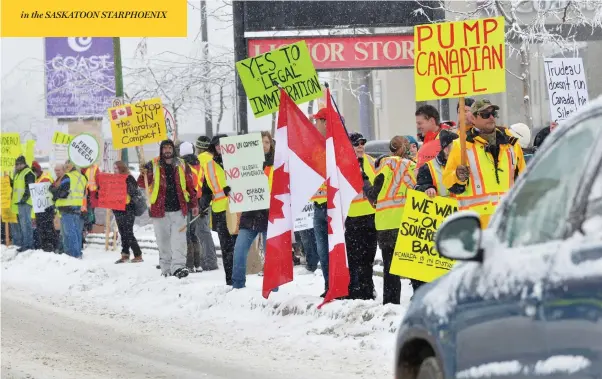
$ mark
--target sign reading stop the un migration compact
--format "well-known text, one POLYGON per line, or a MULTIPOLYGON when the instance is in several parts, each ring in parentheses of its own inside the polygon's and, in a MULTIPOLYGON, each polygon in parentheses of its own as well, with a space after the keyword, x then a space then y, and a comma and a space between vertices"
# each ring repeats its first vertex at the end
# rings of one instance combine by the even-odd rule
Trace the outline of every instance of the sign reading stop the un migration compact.
POLYGON ((322 89, 308 49, 304 40, 279 48, 263 54, 236 62, 236 68, 244 87, 255 117, 259 117, 277 112, 279 106, 280 96, 278 85, 285 89, 295 103, 300 104, 317 98, 322 97, 322 89))
POLYGON ((162 102, 160 98, 154 98, 131 104, 126 104, 121 106, 109 108, 108 113, 111 124, 113 147, 119 149, 141 146, 155 142, 160 142, 167 139, 167 133, 164 112, 162 102))
POLYGON ((506 88, 505 71, 505 25, 503 17, 422 25, 414 26, 414 66, 416 97, 416 101, 422 101, 446 98, 462 97, 493 93, 505 92, 506 88))

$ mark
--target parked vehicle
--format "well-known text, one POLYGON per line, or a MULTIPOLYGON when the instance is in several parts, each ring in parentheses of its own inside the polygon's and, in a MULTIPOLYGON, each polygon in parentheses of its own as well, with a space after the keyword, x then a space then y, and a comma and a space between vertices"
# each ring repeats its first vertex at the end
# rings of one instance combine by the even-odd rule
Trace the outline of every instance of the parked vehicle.
POLYGON ((430 379, 486 377, 501 378, 576 378, 602 378, 602 98, 598 98, 553 132, 531 161, 527 170, 500 204, 487 229, 481 230, 478 214, 471 212, 461 212, 451 216, 440 226, 435 241, 437 249, 443 256, 459 261, 449 273, 418 290, 398 331, 395 368, 397 379, 430 379))

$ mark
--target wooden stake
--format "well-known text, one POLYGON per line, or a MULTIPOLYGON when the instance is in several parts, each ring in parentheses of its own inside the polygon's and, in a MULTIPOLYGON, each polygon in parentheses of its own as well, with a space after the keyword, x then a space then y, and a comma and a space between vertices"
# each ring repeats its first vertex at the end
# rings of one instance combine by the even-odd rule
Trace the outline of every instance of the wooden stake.
POLYGON ((461 153, 461 165, 467 165, 466 137, 466 133, 465 110, 465 101, 464 97, 459 97, 459 124, 460 122, 459 129, 459 134, 461 153))
MULTIPOLYGON (((150 191, 148 181, 148 177, 146 172, 144 172, 144 176, 145 190, 147 195, 146 198, 147 202, 147 206, 150 208, 151 204, 150 203, 150 191)), ((136 149, 139 161, 139 164, 142 165, 146 164, 146 162, 144 156, 144 152, 142 147, 136 147, 136 149)), ((175 155, 175 150, 174 153, 175 155)))
MULTIPOLYGON (((9 247, 11 246, 10 233, 10 227, 8 222, 5 222, 5 242, 7 247, 9 247)), ((11 176, 6 173, 4 173, 4 177, 5 176, 9 178, 11 176)), ((1 195, 4 196, 6 196, 6 194, 1 195)), ((13 193, 9 194, 12 195, 12 194, 13 193)))
POLYGON ((109 245, 109 236, 111 228, 111 211, 110 209, 106 209, 105 226, 105 251, 108 251, 109 245))

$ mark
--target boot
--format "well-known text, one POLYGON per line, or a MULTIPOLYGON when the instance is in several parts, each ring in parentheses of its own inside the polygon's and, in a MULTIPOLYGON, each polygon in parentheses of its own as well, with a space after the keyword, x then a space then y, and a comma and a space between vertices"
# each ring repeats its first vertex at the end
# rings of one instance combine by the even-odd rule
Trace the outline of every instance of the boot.
POLYGON ((181 279, 186 277, 190 274, 189 273, 188 269, 184 267, 185 268, 180 268, 176 270, 173 274, 173 276, 178 277, 176 278, 181 279))
POLYGON ((120 259, 115 262, 115 264, 126 263, 129 261, 129 254, 122 254, 120 259))
POLYGON ((136 256, 138 257, 134 257, 131 261, 131 263, 139 263, 144 262, 142 258, 142 256, 136 256))

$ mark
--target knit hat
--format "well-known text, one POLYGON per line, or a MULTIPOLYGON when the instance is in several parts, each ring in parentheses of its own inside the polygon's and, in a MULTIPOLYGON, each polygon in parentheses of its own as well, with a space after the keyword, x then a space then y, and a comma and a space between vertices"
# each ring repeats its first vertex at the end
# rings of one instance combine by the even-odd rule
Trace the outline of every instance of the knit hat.
POLYGON ((33 161, 31 167, 34 172, 41 172, 42 170, 41 166, 40 165, 37 161, 33 161))
POLYGON ((194 146, 191 144, 193 143, 187 142, 185 141, 180 144, 179 149, 180 156, 186 156, 184 155, 194 154, 194 146))
POLYGON ((416 145, 416 147, 418 147, 418 143, 416 139, 412 136, 410 135, 406 135, 405 138, 409 141, 410 145, 416 145))
POLYGON ((207 150, 209 147, 211 140, 209 137, 205 136, 199 136, 196 142, 196 145, 197 149, 202 150, 207 150))
POLYGON ((460 137, 456 134, 447 130, 441 130, 439 134, 439 138, 442 151, 444 149, 452 143, 454 139, 456 139, 460 137))
POLYGON ((27 165, 26 160, 24 156, 21 156, 17 157, 15 161, 15 165, 22 164, 27 165))

